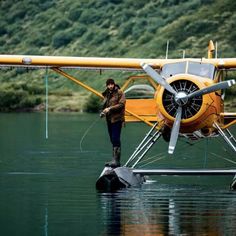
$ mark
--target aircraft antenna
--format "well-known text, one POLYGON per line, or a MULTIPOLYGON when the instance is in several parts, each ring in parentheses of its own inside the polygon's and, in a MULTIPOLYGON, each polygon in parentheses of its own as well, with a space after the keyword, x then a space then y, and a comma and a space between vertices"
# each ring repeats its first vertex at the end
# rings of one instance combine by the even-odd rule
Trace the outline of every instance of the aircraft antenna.
POLYGON ((166 49, 166 59, 168 59, 168 55, 169 47, 169 40, 167 40, 166 49))
POLYGON ((218 43, 216 41, 215 46, 215 58, 218 58, 218 54, 217 56, 218 52, 218 43))

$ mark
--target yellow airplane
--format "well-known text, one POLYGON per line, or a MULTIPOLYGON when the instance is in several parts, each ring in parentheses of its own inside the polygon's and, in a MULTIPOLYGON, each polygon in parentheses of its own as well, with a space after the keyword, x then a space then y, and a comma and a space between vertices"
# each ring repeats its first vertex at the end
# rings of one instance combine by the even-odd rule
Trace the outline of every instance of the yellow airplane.
MULTIPOLYGON (((214 52, 214 45, 211 40, 208 47, 208 58, 157 59, 113 58, 85 57, 38 56, 24 55, 0 55, 0 67, 10 67, 49 68, 71 80, 100 97, 103 97, 99 92, 83 83, 66 72, 65 68, 105 70, 108 69, 139 71, 147 73, 142 77, 147 79, 155 89, 155 96, 151 99, 143 99, 138 102, 127 98, 126 115, 126 121, 142 121, 153 127, 143 140, 124 166, 128 168, 134 169, 137 164, 161 135, 169 144, 168 153, 173 155, 179 135, 183 136, 189 139, 194 140, 207 137, 213 137, 221 135, 226 142, 232 149, 235 154, 236 150, 236 140, 228 128, 236 123, 236 113, 229 113, 224 111, 224 94, 223 90, 235 85, 235 80, 230 80, 224 81, 223 72, 228 70, 232 70, 236 68, 236 58, 213 58, 214 52)), ((134 170, 131 174, 158 174, 158 171, 138 170, 134 170)), ((123 91, 127 88, 129 81, 122 87, 123 91)), ((121 179, 131 175, 122 173, 121 179)), ((120 168, 115 169, 119 169, 115 174, 119 177, 120 168)), ((236 173, 233 169, 229 174, 236 173)), ((107 171, 105 168, 101 176, 107 171)), ((196 170, 195 174, 202 172, 196 170)), ((128 180, 125 182, 131 185, 128 180)), ((174 173, 171 169, 169 173, 174 173)))

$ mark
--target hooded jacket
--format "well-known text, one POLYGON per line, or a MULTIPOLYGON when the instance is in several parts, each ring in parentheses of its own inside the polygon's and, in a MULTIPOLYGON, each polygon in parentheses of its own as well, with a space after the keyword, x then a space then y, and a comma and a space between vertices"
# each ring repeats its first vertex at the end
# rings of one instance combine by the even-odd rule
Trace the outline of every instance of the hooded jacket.
POLYGON ((104 97, 103 105, 103 109, 108 108, 110 109, 106 116, 107 121, 114 123, 118 121, 120 121, 124 122, 125 120, 125 105, 126 101, 124 93, 121 91, 117 85, 116 84, 113 91, 111 91, 108 89, 105 90, 102 94, 104 97))

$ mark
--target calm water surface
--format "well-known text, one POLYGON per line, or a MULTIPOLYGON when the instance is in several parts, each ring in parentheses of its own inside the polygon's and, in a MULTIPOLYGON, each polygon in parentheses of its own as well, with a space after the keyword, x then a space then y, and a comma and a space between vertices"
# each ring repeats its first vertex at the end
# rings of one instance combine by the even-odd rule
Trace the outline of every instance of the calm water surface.
MULTIPOLYGON (((115 193, 98 193, 95 188, 95 183, 103 168, 104 162, 110 159, 111 149, 108 139, 104 122, 95 115, 79 114, 49 114, 49 139, 45 139, 45 124, 44 114, 0 114, 0 235, 132 235, 236 235, 236 192, 229 191, 229 185, 233 177, 152 177, 140 188, 132 188, 119 191, 115 193)), ((175 156, 168 156, 167 151, 167 144, 162 141, 158 142, 149 154, 149 161, 141 164, 146 168, 150 166, 162 167, 196 167, 200 168, 217 167, 236 167, 236 157, 224 144, 219 138, 215 140, 204 140, 192 146, 183 140, 179 140, 175 156)), ((128 124, 122 134, 122 162, 124 163, 142 137, 150 129, 142 124, 128 124)))

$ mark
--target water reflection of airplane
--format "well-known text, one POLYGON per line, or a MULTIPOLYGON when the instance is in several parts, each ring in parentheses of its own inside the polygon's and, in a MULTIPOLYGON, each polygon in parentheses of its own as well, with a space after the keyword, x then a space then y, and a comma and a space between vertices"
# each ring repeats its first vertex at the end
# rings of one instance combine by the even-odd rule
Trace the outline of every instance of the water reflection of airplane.
POLYGON ((229 191, 220 191, 205 189, 179 187, 174 190, 172 186, 164 185, 158 187, 158 190, 152 187, 150 192, 145 187, 140 190, 134 190, 123 192, 122 191, 109 194, 101 194, 99 195, 102 212, 102 219, 105 226, 104 235, 127 235, 131 236, 152 235, 221 235, 225 233, 229 235, 234 234, 236 227, 234 223, 236 219, 236 215, 234 211, 235 207, 235 199, 229 197, 229 191), (222 220, 223 217, 229 220, 222 220))
MULTIPOLYGON (((126 116, 126 121, 141 121, 153 127, 148 133, 123 167, 114 169, 110 168, 105 168, 97 184, 97 188, 108 185, 113 184, 113 180, 123 186, 134 185, 138 182, 142 182, 143 178, 137 176, 148 174, 162 174, 163 171, 167 174, 235 174, 236 170, 176 170, 137 170, 135 168, 139 162, 143 159, 154 144, 161 136, 169 143, 168 153, 173 155, 179 136, 185 137, 190 140, 196 140, 206 138, 212 138, 220 135, 233 151, 234 155, 236 151, 236 140, 228 128, 236 123, 236 113, 228 113, 224 111, 224 94, 223 90, 235 84, 235 80, 224 81, 224 71, 232 70, 236 68, 236 58, 213 58, 214 50, 214 46, 211 40, 208 49, 208 58, 157 59, 105 58, 42 56, 10 55, 0 55, 0 67, 8 67, 49 68, 62 75, 102 98, 100 93, 67 73, 64 69, 93 69, 102 71, 107 69, 143 71, 149 76, 142 76, 147 79, 155 90, 155 96, 151 99, 146 98, 140 99, 127 99, 126 116)), ((124 85, 122 89, 129 92, 128 86, 130 81, 135 79, 131 77, 124 85)))

